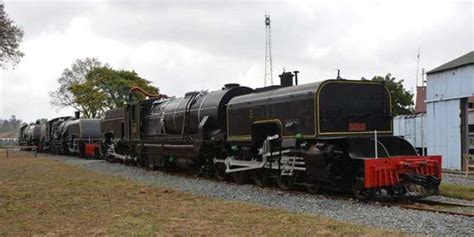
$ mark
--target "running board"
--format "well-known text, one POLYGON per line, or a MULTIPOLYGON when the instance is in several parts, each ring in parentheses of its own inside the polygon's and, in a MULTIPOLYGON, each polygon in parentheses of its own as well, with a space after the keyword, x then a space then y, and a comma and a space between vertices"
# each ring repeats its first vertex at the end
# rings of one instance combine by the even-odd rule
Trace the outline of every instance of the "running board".
POLYGON ((304 166, 304 162, 302 157, 293 157, 285 156, 281 157, 280 162, 276 161, 270 162, 266 161, 266 157, 264 156, 262 161, 257 161, 253 160, 251 161, 237 160, 232 156, 230 156, 225 159, 218 159, 214 158, 213 163, 225 163, 226 167, 225 173, 231 173, 266 168, 264 169, 282 170, 281 174, 291 176, 294 170, 302 171, 306 171, 306 168, 304 166))

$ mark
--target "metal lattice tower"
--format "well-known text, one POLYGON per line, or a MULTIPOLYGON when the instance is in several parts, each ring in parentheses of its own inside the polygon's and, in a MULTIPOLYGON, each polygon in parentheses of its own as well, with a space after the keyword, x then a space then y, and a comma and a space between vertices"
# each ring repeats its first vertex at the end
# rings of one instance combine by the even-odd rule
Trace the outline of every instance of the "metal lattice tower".
POLYGON ((271 28, 270 23, 271 23, 270 19, 270 15, 265 15, 265 24, 266 40, 265 47, 266 45, 265 54, 265 69, 264 82, 264 86, 274 85, 273 84, 272 61, 271 44, 271 28))

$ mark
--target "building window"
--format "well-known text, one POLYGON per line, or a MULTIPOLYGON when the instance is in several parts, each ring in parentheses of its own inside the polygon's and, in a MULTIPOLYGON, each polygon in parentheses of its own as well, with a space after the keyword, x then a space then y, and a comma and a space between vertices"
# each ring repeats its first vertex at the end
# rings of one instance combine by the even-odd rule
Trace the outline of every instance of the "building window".
POLYGON ((468 129, 469 133, 474 133, 474 125, 470 124, 472 125, 468 125, 468 129))

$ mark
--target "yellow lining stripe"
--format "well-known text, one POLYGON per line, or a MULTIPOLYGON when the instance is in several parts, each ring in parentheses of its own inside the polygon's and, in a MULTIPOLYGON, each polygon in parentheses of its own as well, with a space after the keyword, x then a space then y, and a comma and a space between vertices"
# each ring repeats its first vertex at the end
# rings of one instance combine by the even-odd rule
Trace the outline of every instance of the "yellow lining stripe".
MULTIPOLYGON (((346 83, 359 84, 363 84, 382 85, 385 89, 386 90, 389 97, 389 112, 392 113, 391 95, 387 87, 381 83, 374 82, 368 81, 358 81, 336 80, 329 80, 324 82, 318 87, 317 93, 315 94, 315 98, 317 102, 317 107, 315 107, 315 123, 317 123, 317 134, 322 135, 338 135, 359 134, 373 134, 374 132, 375 131, 353 132, 321 132, 320 129, 320 108, 319 103, 320 99, 319 99, 322 88, 328 84, 333 83, 346 83), (316 113, 317 115, 317 120, 316 117, 316 113)), ((390 123, 390 130, 382 131, 376 131, 379 133, 391 133, 393 129, 392 125, 394 124, 390 123)))
MULTIPOLYGON (((315 130, 314 134, 303 135, 303 138, 315 138, 319 135, 358 135, 373 134, 373 131, 353 132, 320 132, 320 112, 319 99, 322 88, 328 84, 333 83, 342 83, 361 84, 380 85, 384 87, 389 97, 389 112, 392 113, 391 95, 387 87, 381 83, 368 81, 362 81, 340 80, 328 80, 321 83, 318 87, 316 93, 314 93, 314 124, 315 130)), ((227 136, 229 141, 247 141, 251 140, 251 135, 235 135, 231 136, 227 136)), ((283 128, 282 123, 280 119, 269 119, 263 120, 254 121, 253 124, 274 122, 278 124, 281 129, 281 133, 283 133, 283 128)), ((393 124, 390 122, 390 130, 382 131, 376 131, 382 134, 392 133, 393 128, 393 124)), ((229 108, 226 112, 227 116, 226 118, 227 124, 227 132, 229 135, 229 108)), ((296 134, 292 136, 281 136, 284 138, 296 138, 296 134)))

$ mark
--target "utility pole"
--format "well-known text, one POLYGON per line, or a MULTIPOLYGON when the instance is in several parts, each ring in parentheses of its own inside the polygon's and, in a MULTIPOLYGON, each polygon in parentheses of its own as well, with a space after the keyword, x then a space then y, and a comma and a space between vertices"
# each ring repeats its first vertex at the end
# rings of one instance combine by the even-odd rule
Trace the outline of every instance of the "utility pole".
POLYGON ((266 34, 265 53, 265 69, 264 82, 264 86, 268 86, 273 85, 272 61, 271 44, 271 28, 270 23, 271 23, 270 19, 270 15, 265 14, 265 30, 266 34))

